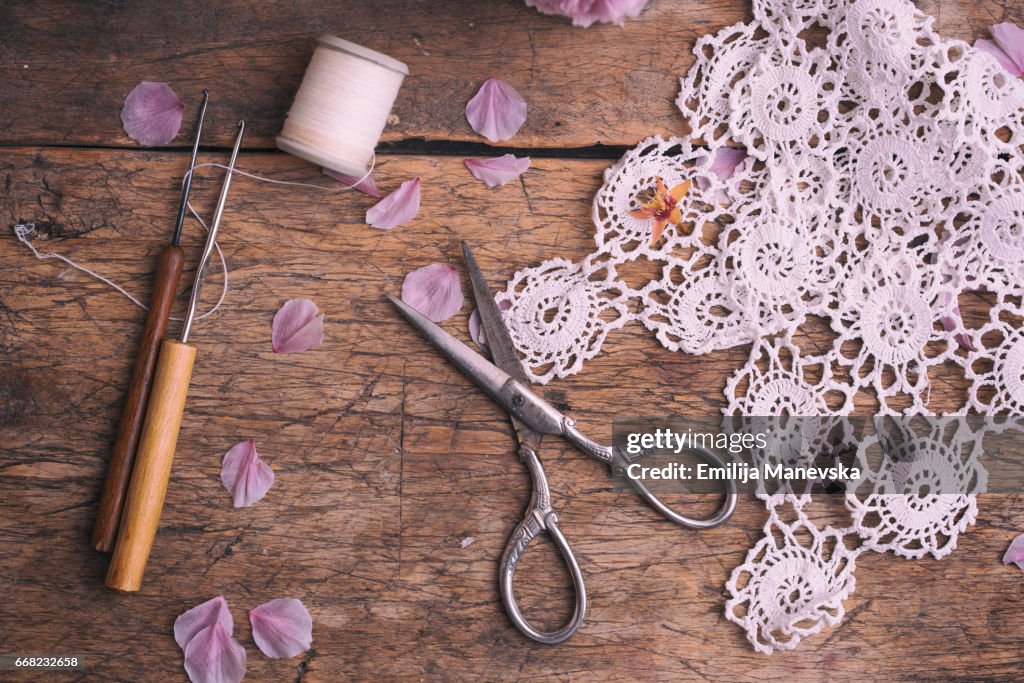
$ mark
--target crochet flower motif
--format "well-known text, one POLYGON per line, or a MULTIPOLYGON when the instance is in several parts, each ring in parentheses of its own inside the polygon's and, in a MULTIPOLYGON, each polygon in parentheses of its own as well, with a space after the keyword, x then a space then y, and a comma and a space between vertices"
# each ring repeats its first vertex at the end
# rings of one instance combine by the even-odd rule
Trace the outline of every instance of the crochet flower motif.
POLYGON ((883 433, 869 436, 861 442, 857 457, 862 469, 870 474, 859 482, 850 484, 851 492, 845 499, 853 520, 854 531, 864 538, 867 546, 878 552, 892 551, 899 556, 916 559, 929 554, 939 560, 955 548, 958 536, 976 519, 977 509, 975 494, 986 491, 987 473, 978 461, 982 451, 982 434, 975 434, 963 421, 950 418, 928 418, 929 432, 910 433, 906 423, 898 423, 896 435, 883 433), (955 430, 950 437, 945 434, 947 427, 955 430), (880 466, 872 470, 871 462, 879 462, 880 466))
POLYGON ((531 351, 524 363, 536 381, 544 382, 556 374, 577 372, 585 361, 597 355, 608 332, 628 321, 625 287, 616 282, 614 268, 603 268, 586 264, 582 266, 560 259, 553 259, 536 268, 519 273, 507 293, 500 293, 497 300, 521 344, 531 351))
POLYGON ((755 649, 764 653, 795 648, 802 638, 838 624, 844 615, 843 601, 853 592, 855 585, 854 571, 856 554, 845 547, 842 533, 831 529, 819 530, 799 517, 793 524, 782 521, 773 509, 771 517, 765 528, 765 535, 748 554, 745 562, 733 574, 725 587, 731 596, 726 605, 726 617, 746 630, 755 649))

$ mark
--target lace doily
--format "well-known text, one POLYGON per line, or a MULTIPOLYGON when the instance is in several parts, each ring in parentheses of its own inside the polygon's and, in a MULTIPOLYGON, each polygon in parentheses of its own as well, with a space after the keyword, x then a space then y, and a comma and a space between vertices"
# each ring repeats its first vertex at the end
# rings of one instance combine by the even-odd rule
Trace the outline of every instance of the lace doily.
MULTIPOLYGON (((593 204, 596 250, 577 263, 556 258, 517 273, 500 297, 527 371, 540 383, 577 373, 616 329, 635 322, 646 326, 667 349, 699 355, 752 342, 751 358, 726 384, 727 415, 852 415, 855 401, 880 415, 930 415, 931 388, 938 372, 960 372, 970 385, 960 413, 1024 413, 1024 310, 1024 182, 1021 178, 1024 88, 989 55, 960 41, 943 39, 932 30, 933 19, 903 0, 754 0, 754 21, 731 26, 696 42, 696 62, 682 81, 677 103, 702 149, 686 138, 648 138, 608 170, 593 204), (631 216, 660 178, 666 188, 697 179, 679 205, 683 217, 651 245, 652 220, 631 216), (956 304, 960 292, 983 289, 995 295, 989 323, 976 331, 963 327, 956 304), (636 289, 617 279, 616 266, 641 258, 661 264, 661 276, 636 289), (724 146, 745 147, 749 158, 724 182, 708 164, 724 146), (831 348, 806 354, 794 340, 810 327, 831 337, 831 348)), ((810 520, 808 492, 761 492, 770 513, 764 537, 731 576, 726 612, 760 652, 794 648, 801 639, 842 621, 844 601, 854 590, 854 561, 863 551, 889 552, 905 558, 944 557, 977 514, 973 495, 929 495, 928 477, 967 477, 967 457, 920 433, 915 469, 870 471, 868 489, 847 492, 848 528, 818 527, 810 520)))

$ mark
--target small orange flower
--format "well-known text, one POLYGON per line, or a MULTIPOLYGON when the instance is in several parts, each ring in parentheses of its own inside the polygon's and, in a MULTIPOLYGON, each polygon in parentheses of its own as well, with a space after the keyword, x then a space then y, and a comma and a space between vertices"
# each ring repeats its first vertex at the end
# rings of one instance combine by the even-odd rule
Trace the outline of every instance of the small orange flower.
POLYGON ((689 180, 675 186, 668 191, 660 177, 657 181, 657 187, 654 193, 647 192, 641 194, 642 208, 630 211, 631 216, 642 219, 654 219, 651 244, 656 243, 669 223, 677 225, 682 221, 682 215, 678 203, 687 193, 691 184, 689 180))

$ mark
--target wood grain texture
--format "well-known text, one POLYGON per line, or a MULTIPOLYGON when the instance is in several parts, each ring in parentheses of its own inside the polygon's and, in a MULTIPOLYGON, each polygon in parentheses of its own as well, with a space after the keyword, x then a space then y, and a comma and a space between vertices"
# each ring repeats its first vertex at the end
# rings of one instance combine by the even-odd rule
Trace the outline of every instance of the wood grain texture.
MULTIPOLYGON (((388 190, 413 175, 423 178, 423 206, 415 222, 386 233, 366 227, 362 216, 373 200, 357 193, 328 194, 236 181, 220 235, 231 272, 231 292, 220 312, 199 324, 193 338, 199 353, 163 516, 142 591, 134 595, 116 595, 102 587, 107 558, 89 549, 88 535, 144 315, 110 289, 54 262, 37 262, 6 229, 0 234, 0 572, 8 598, 0 602, 0 652, 71 650, 85 656, 91 673, 52 680, 186 680, 171 628, 178 613, 216 594, 227 596, 253 681, 427 680, 432 681, 518 680, 631 681, 723 680, 1004 679, 1019 676, 1024 628, 1020 572, 998 562, 1010 539, 1024 528, 1024 495, 983 495, 979 520, 953 556, 940 562, 868 554, 858 561, 857 585, 841 627, 809 638, 797 650, 766 657, 753 652, 740 629, 723 618, 724 582, 762 533, 763 505, 744 499, 729 525, 706 532, 687 532, 661 520, 629 493, 617 493, 605 469, 555 438, 541 449, 559 517, 586 576, 591 608, 580 634, 556 649, 527 642, 507 621, 498 594, 496 567, 506 540, 528 502, 530 488, 505 415, 424 344, 380 296, 399 292, 405 272, 434 261, 461 264, 459 239, 471 239, 482 270, 498 288, 515 270, 554 255, 578 259, 593 247, 589 205, 607 162, 538 158, 520 183, 491 191, 470 176, 458 157, 382 156, 379 183, 388 190), (314 645, 306 655, 286 661, 265 659, 253 645, 245 611, 275 597, 299 597, 314 614, 314 645), (220 458, 231 445, 250 436, 278 476, 268 496, 250 509, 236 510, 219 480, 220 458), (284 300, 311 297, 327 315, 325 344, 305 354, 275 355, 269 346, 272 316, 284 300)), ((48 236, 42 245, 112 276, 133 291, 149 290, 151 263, 167 236, 153 228, 173 213, 185 155, 134 150, 10 149, 0 161, 3 224, 31 220, 48 236)), ((748 357, 743 347, 699 357, 667 352, 639 325, 610 334, 603 351, 582 374, 541 387, 540 394, 574 416, 594 438, 607 439, 624 406, 705 415, 720 410, 726 378, 748 357)), ((571 608, 564 570, 549 543, 524 556, 515 590, 527 615, 564 617, 571 608)), ((283 154, 246 153, 239 167, 285 181, 326 182, 315 168, 283 154)), ((208 169, 193 189, 197 209, 211 211, 221 175, 208 169)), ((183 242, 192 268, 203 236, 190 222, 183 242)), ((443 325, 465 340, 469 306, 443 325)), ((963 385, 952 380, 942 392, 952 402, 963 385)), ((969 321, 985 302, 965 304, 969 321)))
POLYGON ((107 552, 112 551, 120 522, 122 510, 143 425, 161 343, 165 336, 185 260, 184 252, 179 245, 167 245, 161 251, 157 261, 152 297, 149 302, 141 339, 128 388, 108 466, 92 536, 93 548, 107 552))
MULTIPOLYGON (((123 99, 140 80, 167 81, 191 108, 198 106, 202 89, 209 88, 212 100, 203 144, 231 146, 232 124, 241 117, 248 121, 246 148, 271 148, 320 33, 333 33, 386 53, 409 64, 410 73, 395 105, 393 123, 384 131, 387 142, 411 139, 487 141, 471 132, 463 108, 484 79, 498 75, 513 84, 529 104, 528 120, 518 135, 505 144, 518 147, 575 147, 595 145, 631 145, 651 134, 686 134, 687 130, 674 104, 679 78, 693 62, 692 47, 699 37, 752 16, 749 3, 732 0, 658 0, 623 27, 603 26, 574 30, 566 19, 541 15, 518 0, 380 0, 369 2, 263 0, 256 6, 244 0, 123 1, 84 3, 73 0, 0 0, 0 141, 10 144, 50 144, 131 145, 118 120, 123 99)), ((971 41, 996 21, 1022 21, 1022 6, 1003 0, 968 2, 924 0, 918 6, 937 17, 936 28, 944 35, 971 41)), ((195 121, 189 114, 175 145, 186 147, 195 121)))

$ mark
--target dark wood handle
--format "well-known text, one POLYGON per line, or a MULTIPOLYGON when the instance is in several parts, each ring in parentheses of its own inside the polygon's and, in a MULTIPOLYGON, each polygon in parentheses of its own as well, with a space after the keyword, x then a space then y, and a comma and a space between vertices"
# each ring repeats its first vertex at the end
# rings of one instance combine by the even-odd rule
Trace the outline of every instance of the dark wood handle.
POLYGON ((92 537, 92 544, 95 549, 106 552, 113 549, 120 522, 121 513, 133 466, 161 342, 166 334, 169 317, 184 264, 184 250, 179 246, 168 245, 160 252, 152 296, 140 345, 107 472, 98 514, 92 537))

